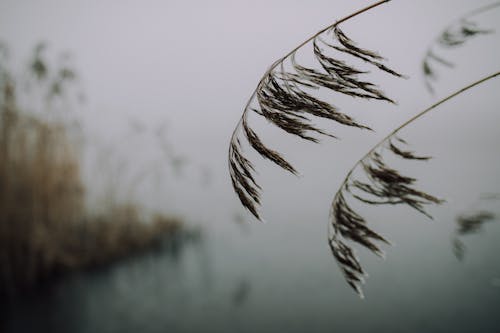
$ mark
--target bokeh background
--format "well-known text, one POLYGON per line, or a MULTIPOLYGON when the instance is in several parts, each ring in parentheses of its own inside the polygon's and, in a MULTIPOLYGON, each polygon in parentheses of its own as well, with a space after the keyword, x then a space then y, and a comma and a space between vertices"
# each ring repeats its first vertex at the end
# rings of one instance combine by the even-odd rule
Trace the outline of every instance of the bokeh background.
POLYGON ((40 270, 21 289, 13 279, 25 276, 7 273, 9 260, 3 258, 4 290, 0 327, 7 332, 273 332, 362 332, 366 331, 429 332, 494 332, 499 329, 500 269, 498 258, 500 230, 499 78, 464 93, 410 126, 401 133, 415 151, 435 157, 430 161, 402 166, 424 190, 447 200, 445 204, 429 208, 433 221, 407 207, 357 207, 393 243, 383 261, 362 248, 357 252, 370 275, 365 286, 365 299, 361 301, 345 282, 326 243, 330 202, 349 169, 371 146, 404 121, 446 95, 499 69, 500 50, 499 37, 500 8, 474 17, 478 26, 491 31, 456 48, 438 50, 456 66, 440 68, 433 95, 426 89, 421 64, 429 46, 453 20, 492 1, 394 0, 341 25, 344 31, 362 47, 379 51, 392 67, 408 76, 404 81, 373 73, 373 79, 399 104, 353 101, 341 106, 376 131, 343 130, 327 122, 318 122, 323 128, 339 132, 342 140, 324 139, 319 145, 303 142, 264 123, 255 122, 267 143, 283 152, 302 174, 295 178, 248 151, 256 165, 263 190, 262 224, 244 210, 233 192, 227 169, 227 151, 231 133, 260 77, 272 62, 320 29, 372 2, 363 0, 309 1, 111 1, 1 0, 0 7, 1 70, 8 69, 11 79, 3 79, 2 110, 20 110, 36 123, 21 130, 25 143, 11 149, 30 162, 23 189, 30 193, 59 185, 66 190, 30 194, 29 200, 13 195, 13 178, 4 170, 2 216, 4 253, 16 253, 17 269, 40 270), (466 250, 459 259, 456 254, 457 220, 486 211, 494 216, 475 233, 460 238, 466 250), (25 224, 15 228, 6 227, 17 217, 25 224), (13 102, 4 82, 10 82, 16 96, 13 102), (66 228, 68 218, 80 221, 66 228), (42 60, 46 71, 34 64, 42 60), (48 248, 51 256, 39 255, 48 248), (31 235, 27 241, 17 234, 31 235))

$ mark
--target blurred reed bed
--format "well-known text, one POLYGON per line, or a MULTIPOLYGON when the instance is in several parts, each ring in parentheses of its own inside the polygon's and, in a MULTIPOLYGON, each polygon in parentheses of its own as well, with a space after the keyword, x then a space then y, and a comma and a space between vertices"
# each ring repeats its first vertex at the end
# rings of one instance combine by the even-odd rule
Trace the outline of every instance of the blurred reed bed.
POLYGON ((137 203, 116 204, 97 216, 89 214, 85 207, 86 190, 81 177, 80 142, 78 138, 78 127, 65 109, 71 104, 67 94, 76 77, 73 71, 62 62, 51 71, 43 56, 43 44, 37 47, 26 72, 17 75, 8 67, 7 48, 0 45, 0 296, 13 295, 20 291, 35 287, 43 281, 69 271, 102 265, 160 243, 167 234, 173 235, 180 230, 181 221, 158 214, 146 218, 137 203))

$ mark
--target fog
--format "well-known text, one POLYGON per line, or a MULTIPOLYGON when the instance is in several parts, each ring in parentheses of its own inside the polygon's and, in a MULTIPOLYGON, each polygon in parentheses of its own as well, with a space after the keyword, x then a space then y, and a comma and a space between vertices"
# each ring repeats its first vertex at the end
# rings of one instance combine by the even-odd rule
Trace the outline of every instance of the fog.
MULTIPOLYGON (((456 65, 452 68, 440 67, 434 95, 425 88, 421 65, 428 46, 452 20, 492 1, 452 0, 394 0, 342 24, 343 31, 361 46, 379 52, 405 79, 392 78, 373 71, 373 80, 398 103, 394 105, 380 101, 342 100, 341 109, 373 128, 374 132, 354 130, 318 120, 320 127, 339 135, 339 140, 323 137, 319 145, 299 140, 253 116, 251 122, 268 145, 280 151, 301 173, 296 178, 247 149, 258 170, 257 177, 263 189, 261 214, 267 223, 261 223, 242 207, 230 184, 226 155, 231 134, 259 80, 271 64, 320 29, 372 2, 363 0, 309 1, 157 1, 1 0, 0 5, 0 41, 8 45, 10 63, 21 68, 27 62, 36 43, 47 42, 47 53, 55 62, 59 54, 68 53, 85 101, 73 108, 83 126, 84 177, 88 185, 88 208, 98 210, 107 183, 116 182, 115 194, 122 199, 134 198, 147 208, 184 217, 187 225, 200 227, 208 235, 203 244, 190 247, 178 259, 146 257, 90 279, 89 285, 78 278, 64 283, 59 295, 51 294, 48 329, 57 327, 77 332, 138 330, 152 331, 196 331, 210 324, 213 331, 367 331, 466 331, 475 326, 492 329, 500 324, 493 314, 499 303, 497 251, 499 232, 498 218, 485 227, 487 231, 466 242, 471 254, 463 265, 454 258, 450 243, 459 214, 486 209, 500 215, 498 200, 482 201, 481 196, 500 193, 498 144, 500 140, 498 100, 499 78, 493 79, 454 99, 411 125, 401 133, 415 152, 434 157, 430 161, 407 166, 406 172, 418 179, 419 187, 446 200, 445 204, 429 209, 434 221, 405 206, 359 208, 396 245, 384 248, 388 257, 384 262, 363 249, 359 256, 370 274, 366 284, 367 299, 361 302, 344 281, 327 245, 327 226, 330 203, 349 169, 365 152, 403 122, 445 96, 499 69, 500 49, 499 36, 500 8, 478 16, 479 26, 496 32, 481 36, 457 50, 441 50, 442 54, 456 65), (157 133, 162 132, 172 155, 179 161, 179 171, 164 161, 157 133), (53 314, 63 309, 66 302, 73 303, 68 320, 63 321, 53 314), (144 173, 141 183, 131 192, 133 178, 144 173)), ((17 306, 11 327, 27 329, 20 323, 25 312, 37 322, 40 303, 17 306)))

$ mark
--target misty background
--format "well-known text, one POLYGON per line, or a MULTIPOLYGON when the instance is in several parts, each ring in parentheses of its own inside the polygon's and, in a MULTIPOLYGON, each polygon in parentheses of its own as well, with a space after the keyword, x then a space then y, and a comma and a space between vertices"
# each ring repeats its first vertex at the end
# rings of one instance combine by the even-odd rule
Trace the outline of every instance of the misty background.
POLYGON ((497 32, 481 36, 457 50, 442 50, 456 65, 454 69, 440 68, 434 96, 425 88, 421 67, 427 47, 453 19, 492 1, 426 1, 394 0, 341 25, 343 31, 363 48, 379 51, 393 68, 409 77, 405 81, 373 73, 373 80, 399 104, 355 101, 341 107, 376 132, 349 130, 318 120, 321 127, 340 134, 340 141, 323 137, 320 145, 300 141, 265 123, 254 122, 266 142, 283 153, 301 173, 298 178, 283 172, 247 149, 258 170, 258 179, 263 188, 262 225, 242 208, 231 186, 227 168, 227 151, 230 137, 247 101, 268 66, 318 30, 372 2, 368 1, 151 1, 28 1, 0 0, 0 41, 8 45, 9 61, 13 68, 23 68, 37 43, 46 42, 48 58, 66 53, 77 74, 83 102, 72 110, 80 119, 83 133, 82 158, 89 210, 99 210, 112 181, 117 199, 134 199, 149 209, 181 217, 189 227, 202 229, 203 239, 186 247, 177 257, 148 254, 91 276, 77 275, 33 299, 21 300, 8 311, 7 329, 11 332, 37 330, 83 332, 146 331, 264 331, 396 331, 400 332, 493 331, 500 324, 495 311, 500 304, 500 266, 497 259, 500 227, 497 219, 485 225, 483 231, 464 240, 468 249, 463 262, 454 257, 451 243, 459 214, 484 210, 499 214, 500 179, 498 77, 460 96, 415 123, 402 133, 414 151, 435 157, 429 162, 407 167, 406 172, 419 179, 419 187, 446 200, 444 205, 430 208, 434 221, 406 207, 360 207, 365 216, 396 245, 385 248, 387 260, 381 260, 359 248, 359 258, 370 274, 365 287, 366 300, 361 301, 345 283, 327 245, 327 225, 330 202, 349 169, 373 145, 401 123, 448 94, 499 69, 499 8, 476 18, 480 26, 497 32))

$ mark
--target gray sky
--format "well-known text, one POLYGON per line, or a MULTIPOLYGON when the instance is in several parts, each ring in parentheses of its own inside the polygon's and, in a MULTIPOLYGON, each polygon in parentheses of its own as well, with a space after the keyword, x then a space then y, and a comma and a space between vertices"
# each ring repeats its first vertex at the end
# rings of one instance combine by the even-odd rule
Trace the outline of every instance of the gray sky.
MULTIPOLYGON (((226 154, 229 138, 247 100, 261 76, 271 63, 318 30, 340 18, 373 2, 364 0, 308 1, 231 1, 227 0, 205 1, 114 1, 0 0, 0 40, 7 42, 16 61, 23 61, 37 42, 48 41, 51 53, 66 51, 73 53, 75 66, 80 74, 88 102, 85 108, 85 118, 89 126, 104 137, 117 138, 133 117, 151 127, 164 121, 168 122, 169 138, 175 147, 196 164, 209 166, 215 176, 217 192, 238 208, 238 203, 231 191, 227 174, 226 154)), ((411 80, 382 82, 385 91, 392 91, 402 108, 380 105, 365 117, 378 130, 376 134, 351 141, 348 137, 342 143, 350 148, 346 151, 327 139, 321 147, 301 143, 276 131, 269 133, 275 147, 280 147, 303 171, 307 183, 321 194, 332 193, 332 186, 322 185, 321 179, 331 176, 333 172, 317 166, 332 163, 338 171, 346 170, 374 138, 383 136, 386 132, 429 104, 434 98, 426 92, 419 75, 420 63, 427 44, 451 19, 491 1, 463 0, 394 0, 345 24, 344 30, 362 46, 377 50, 389 60, 393 67, 410 76, 411 80), (345 157, 340 161, 332 155, 345 157)), ((480 54, 483 58, 473 67, 461 66, 449 81, 450 90, 437 90, 441 95, 490 71, 498 63, 499 43, 489 43, 488 51, 480 54)), ((280 181, 296 184, 296 180, 264 163, 261 172, 264 178, 277 176, 280 181)), ((280 186, 265 184, 265 191, 271 192, 268 199, 275 204, 280 186)), ((177 193, 185 196, 183 200, 208 194, 195 194, 180 186, 177 193)), ((498 21, 499 11, 489 21, 498 21)), ((467 61, 468 53, 457 59, 467 61)), ((331 183, 339 182, 339 174, 331 183)))
MULTIPOLYGON (((497 302, 489 281, 498 281, 498 222, 473 242, 466 241, 476 259, 460 266, 452 256, 449 240, 454 233, 456 215, 482 207, 477 204, 481 193, 498 193, 500 188, 500 156, 498 152, 500 115, 498 104, 499 78, 444 105, 403 133, 417 153, 434 157, 431 161, 409 165, 404 171, 418 179, 418 188, 447 200, 445 205, 430 208, 434 222, 408 207, 360 207, 360 211, 379 232, 397 245, 388 249, 387 261, 380 262, 369 251, 359 251, 361 261, 371 276, 367 286, 367 300, 360 304, 336 268, 327 245, 327 225, 330 202, 348 170, 373 144, 398 125, 444 95, 500 68, 499 33, 481 37, 461 48, 459 53, 445 53, 457 66, 452 70, 442 69, 436 97, 428 94, 421 79, 420 65, 428 44, 452 19, 493 0, 394 0, 347 23, 341 28, 362 47, 375 50, 387 58, 391 67, 409 76, 407 80, 392 79, 374 72, 370 74, 398 104, 348 102, 340 107, 377 131, 342 130, 339 126, 321 122, 320 127, 340 133, 342 140, 324 139, 319 145, 303 142, 261 122, 255 122, 256 129, 270 147, 280 150, 302 174, 297 179, 248 151, 258 168, 258 180, 263 188, 262 216, 270 223, 236 224, 234 219, 256 222, 244 211, 232 190, 227 169, 227 150, 231 133, 257 83, 269 65, 315 32, 373 1, 359 0, 215 0, 211 1, 143 0, 0 0, 0 40, 8 43, 13 63, 23 64, 38 41, 48 41, 50 55, 70 51, 88 101, 81 109, 88 135, 94 142, 94 160, 104 158, 110 164, 86 169, 95 187, 115 181, 122 196, 126 197, 131 180, 121 178, 116 164, 124 163, 138 174, 146 170, 149 189, 135 194, 145 205, 187 217, 188 222, 208 226, 214 241, 200 246, 200 265, 214 271, 214 288, 225 298, 234 281, 244 276, 253 283, 248 305, 234 317, 216 303, 218 295, 204 285, 194 288, 194 298, 185 289, 202 275, 190 266, 174 265, 175 276, 183 281, 179 286, 155 270, 172 269, 168 262, 146 261, 155 271, 151 274, 141 266, 134 266, 132 277, 139 282, 140 288, 129 288, 120 275, 111 275, 113 289, 98 281, 97 295, 78 285, 77 301, 63 304, 76 304, 78 317, 86 310, 95 318, 109 317, 112 325, 133 322, 147 317, 147 328, 170 312, 192 325, 222 324, 243 318, 242 323, 265 326, 279 321, 299 331, 301 321, 325 328, 331 323, 372 329, 377 322, 387 325, 445 324, 461 316, 470 326, 494 312, 483 305, 497 302), (150 133, 166 122, 167 137, 176 152, 190 159, 183 178, 175 178, 168 165, 155 164, 162 156, 151 136, 130 135, 130 119, 141 122, 150 133), (166 297, 152 280, 181 291, 182 299, 170 309, 163 306, 166 297), (207 169, 213 178, 207 188, 200 181, 207 169), (116 304, 111 310, 101 311, 103 305, 116 304), (119 311, 119 317, 109 316, 107 311, 119 311), (134 298, 144 292, 146 298, 134 298)), ((500 8, 480 21, 500 33, 500 8)), ((489 205, 498 210, 498 200, 489 205)))

